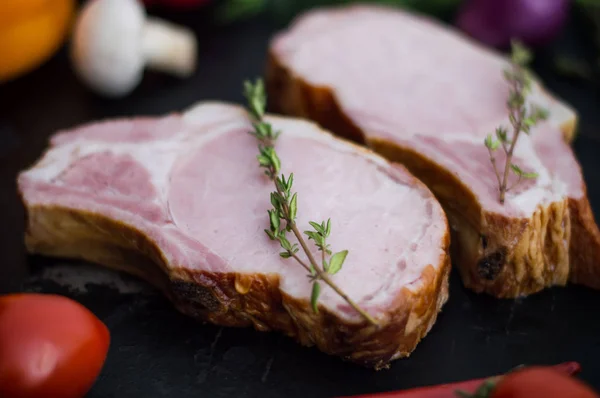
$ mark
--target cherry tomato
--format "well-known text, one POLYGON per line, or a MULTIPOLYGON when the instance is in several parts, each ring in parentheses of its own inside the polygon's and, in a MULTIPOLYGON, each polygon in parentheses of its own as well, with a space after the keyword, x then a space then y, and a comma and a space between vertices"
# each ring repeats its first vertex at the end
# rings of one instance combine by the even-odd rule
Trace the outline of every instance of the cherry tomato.
POLYGON ((0 297, 0 397, 7 398, 81 398, 87 393, 95 381, 105 361, 110 341, 109 330, 97 317, 81 304, 62 296, 41 294, 13 294, 0 297))
POLYGON ((525 368, 525 369, 508 374, 499 381, 492 395, 492 398, 598 398, 600 396, 583 383, 573 378, 548 368, 535 367, 525 368))

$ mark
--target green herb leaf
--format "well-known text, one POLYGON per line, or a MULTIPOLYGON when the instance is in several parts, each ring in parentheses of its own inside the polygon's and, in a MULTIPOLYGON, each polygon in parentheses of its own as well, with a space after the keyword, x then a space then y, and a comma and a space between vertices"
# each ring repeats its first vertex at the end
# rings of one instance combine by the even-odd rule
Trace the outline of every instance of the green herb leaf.
POLYGON ((312 308, 315 313, 318 313, 318 301, 320 294, 320 285, 318 282, 314 282, 313 284, 311 296, 311 304, 312 308))
POLYGON ((324 236, 325 235, 325 231, 320 224, 317 223, 313 221, 309 221, 309 223, 319 234, 324 236))
POLYGON ((512 56, 512 62, 520 66, 524 66, 528 64, 532 59, 532 54, 521 42, 516 40, 511 40, 512 56))
POLYGON ((330 236, 331 230, 331 219, 328 219, 326 223, 325 230, 325 236, 328 237, 330 236))
POLYGON ((279 236, 280 244, 283 249, 289 252, 292 251, 292 247, 288 239, 282 234, 283 235, 279 236))
POLYGON ((269 230, 265 229, 264 232, 268 235, 271 240, 276 240, 277 238, 274 233, 269 230))
POLYGON ((260 138, 271 138, 272 134, 272 130, 271 125, 263 122, 259 123, 256 123, 255 126, 256 135, 260 138))
POLYGON ((276 209, 279 209, 281 205, 280 201, 280 197, 278 193, 276 192, 272 192, 270 196, 272 206, 276 209))
POLYGON ((271 150, 270 153, 270 157, 273 169, 274 169, 274 173, 277 174, 279 171, 281 167, 281 162, 278 156, 274 150, 271 150))
POLYGON ((511 169, 518 175, 520 176, 524 175, 523 174, 522 168, 521 170, 520 167, 515 164, 510 164, 511 169))
POLYGON ((534 172, 529 172, 527 173, 522 173, 522 178, 530 179, 534 179, 538 177, 539 175, 538 173, 534 172))
POLYGON ((280 224, 280 219, 276 211, 272 210, 268 210, 269 217, 270 221, 271 231, 274 232, 279 230, 280 224))
POLYGON ((331 258, 329 264, 329 268, 328 272, 333 275, 340 271, 347 256, 348 252, 347 250, 343 250, 334 254, 331 258))
MULTIPOLYGON (((285 193, 286 191, 286 185, 285 176, 283 175, 280 177, 276 178, 275 183, 278 190, 285 193)), ((285 198, 283 197, 282 196, 283 202, 285 202, 285 198)))
POLYGON ((281 252, 279 253, 282 258, 287 259, 291 257, 291 254, 289 252, 285 251, 286 252, 281 252))
POLYGON ((311 240, 317 241, 319 238, 319 234, 317 232, 311 231, 304 231, 304 233, 308 236, 309 240, 313 239, 311 240))
POLYGON ((257 158, 261 167, 262 165, 263 167, 268 166, 271 164, 271 160, 267 157, 263 155, 258 155, 257 158))
POLYGON ((509 141, 507 135, 507 129, 503 127, 498 127, 496 130, 496 135, 499 140, 504 143, 509 143, 509 141))
POLYGON ((511 91, 508 102, 509 107, 514 108, 518 108, 522 106, 523 106, 525 100, 521 93, 517 92, 511 91))
POLYGON ((286 190, 288 194, 289 194, 293 185, 293 181, 294 177, 293 173, 290 173, 290 174, 286 183, 286 190))
POLYGON ((264 85, 262 79, 257 79, 253 85, 249 80, 244 83, 244 94, 248 102, 250 110, 255 119, 260 120, 264 116, 266 105, 266 95, 264 85))
POLYGON ((541 120, 545 120, 549 117, 549 113, 548 110, 540 107, 534 106, 532 110, 531 117, 532 121, 533 120, 534 124, 541 120))
POLYGON ((494 140, 493 139, 490 133, 487 137, 486 137, 484 142, 486 147, 492 151, 495 151, 499 146, 499 142, 494 140))
POLYGON ((294 193, 291 199, 289 207, 289 218, 292 222, 295 220, 297 212, 297 195, 298 194, 294 193))

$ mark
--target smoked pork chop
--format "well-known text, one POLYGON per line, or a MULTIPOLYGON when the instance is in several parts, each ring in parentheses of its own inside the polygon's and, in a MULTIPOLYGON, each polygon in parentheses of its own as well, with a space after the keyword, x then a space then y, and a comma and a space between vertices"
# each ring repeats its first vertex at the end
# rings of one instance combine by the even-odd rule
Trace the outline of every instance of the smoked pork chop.
POLYGON ((282 133, 275 146, 283 161, 282 173, 294 172, 298 204, 298 229, 309 230, 308 220, 332 219, 332 233, 328 241, 334 250, 350 250, 343 269, 332 277, 342 290, 379 321, 380 327, 370 325, 329 288, 323 285, 317 315, 310 306, 311 285, 305 270, 292 260, 279 258, 279 244, 267 238, 269 197, 274 188, 257 164, 257 141, 248 133, 252 127, 243 107, 207 101, 181 113, 158 117, 139 117, 93 123, 53 135, 49 149, 33 167, 21 173, 17 181, 27 212, 26 246, 31 253, 82 259, 136 274, 160 288, 182 312, 216 324, 231 326, 253 326, 259 330, 276 330, 323 351, 368 366, 383 367, 392 359, 408 355, 429 331, 448 296, 449 230, 443 210, 429 190, 401 166, 393 165, 369 151, 328 134, 311 122, 275 116, 266 118, 282 133))
MULTIPOLYGON (((579 165, 566 141, 572 140, 577 117, 572 109, 544 90, 539 81, 534 80, 531 102, 550 111, 550 118, 519 138, 514 160, 523 170, 539 172, 539 178, 525 182, 509 193, 504 206, 498 200, 498 185, 483 138, 500 126, 510 127, 506 105, 509 87, 502 72, 509 66, 507 59, 473 42, 452 29, 425 17, 382 6, 351 5, 312 10, 298 17, 289 28, 277 34, 271 43, 267 75, 268 91, 275 111, 310 118, 333 132, 369 146, 389 159, 403 163, 432 190, 445 208, 452 230, 453 261, 458 267, 465 285, 479 292, 486 292, 499 297, 514 297, 535 292, 552 285, 564 285, 568 280, 600 288, 600 236, 586 196, 586 190, 579 165)), ((508 185, 512 185, 517 177, 512 175, 508 185)))

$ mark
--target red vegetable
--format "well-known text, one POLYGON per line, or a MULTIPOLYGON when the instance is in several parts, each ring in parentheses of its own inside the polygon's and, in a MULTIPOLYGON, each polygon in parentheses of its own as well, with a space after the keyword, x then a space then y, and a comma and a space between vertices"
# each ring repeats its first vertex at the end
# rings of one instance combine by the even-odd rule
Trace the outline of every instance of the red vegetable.
POLYGON ((531 367, 507 375, 501 379, 492 393, 491 398, 577 398, 598 398, 599 396, 587 386, 581 382, 573 378, 567 376, 553 369, 538 367, 531 367))
POLYGON ((81 304, 62 296, 38 294, 13 294, 0 297, 0 398, 79 398, 84 396, 94 383, 104 363, 107 353, 110 339, 108 329, 99 319, 81 304))
POLYGON ((499 48, 507 48, 513 38, 518 39, 527 45, 533 47, 547 44, 556 37, 565 23, 569 12, 570 0, 467 0, 457 14, 456 25, 467 34, 487 45, 499 48))
MULTIPOLYGON (((489 380, 504 378, 509 376, 498 376, 491 378, 485 378, 459 382, 410 389, 406 390, 376 394, 370 394, 351 397, 353 398, 458 398, 457 391, 463 391, 469 393, 473 393, 485 382, 489 380)), ((551 374, 556 378, 556 374, 570 376, 579 373, 581 369, 580 365, 576 362, 568 362, 550 367, 545 367, 545 369, 550 369, 555 373, 551 374)), ((537 398, 534 396, 527 396, 526 398, 537 398)), ((501 398, 507 398, 510 396, 504 396, 501 398)), ((493 398, 497 398, 494 394, 493 398)))

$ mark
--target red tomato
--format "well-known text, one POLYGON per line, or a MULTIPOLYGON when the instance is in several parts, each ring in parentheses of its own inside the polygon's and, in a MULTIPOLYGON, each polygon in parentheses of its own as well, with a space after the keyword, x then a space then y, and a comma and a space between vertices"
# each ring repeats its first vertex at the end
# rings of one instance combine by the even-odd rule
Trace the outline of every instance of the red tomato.
POLYGON ((534 367, 530 367, 522 370, 510 373, 503 377, 497 385, 492 398, 597 398, 600 396, 587 386, 578 380, 548 368, 534 367))
POLYGON ((13 294, 0 297, 0 397, 7 398, 81 398, 87 393, 95 381, 105 361, 110 341, 109 331, 97 317, 81 304, 62 296, 39 294, 13 294))

